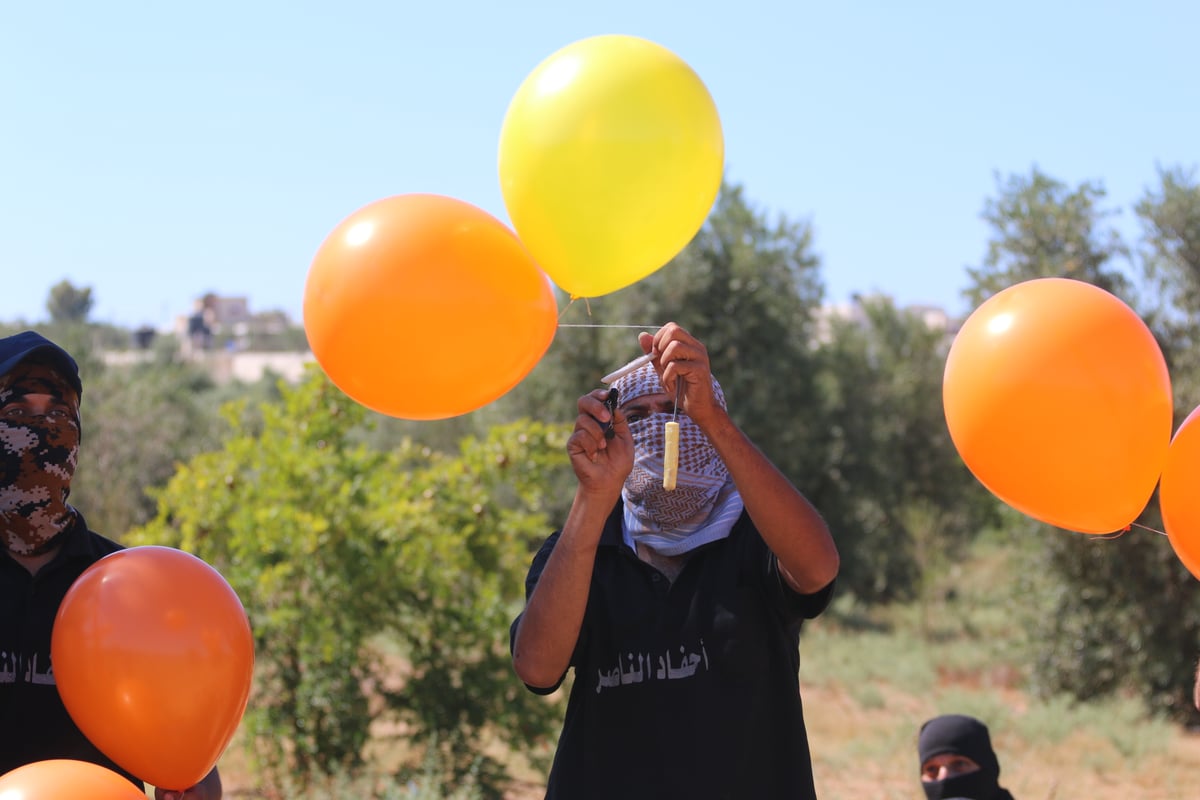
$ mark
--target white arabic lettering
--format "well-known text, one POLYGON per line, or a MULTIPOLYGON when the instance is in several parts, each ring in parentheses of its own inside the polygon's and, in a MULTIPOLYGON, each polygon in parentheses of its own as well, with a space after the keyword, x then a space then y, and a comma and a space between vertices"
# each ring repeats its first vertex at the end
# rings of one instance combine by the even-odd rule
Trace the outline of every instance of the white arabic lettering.
POLYGON ((706 671, 710 668, 709 658, 702 638, 698 644, 698 650, 690 650, 685 644, 678 647, 678 661, 674 661, 670 648, 655 659, 648 653, 640 653, 626 652, 623 658, 618 654, 615 666, 609 669, 597 669, 596 693, 600 693, 602 689, 640 683, 652 680, 679 680, 693 677, 701 667, 706 671), (658 668, 652 671, 651 667, 656 662, 658 668))

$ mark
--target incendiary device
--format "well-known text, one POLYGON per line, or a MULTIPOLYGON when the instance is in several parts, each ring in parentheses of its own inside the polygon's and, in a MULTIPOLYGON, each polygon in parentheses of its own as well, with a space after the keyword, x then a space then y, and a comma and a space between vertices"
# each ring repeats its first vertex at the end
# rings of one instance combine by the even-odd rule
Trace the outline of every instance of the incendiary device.
POLYGON ((672 491, 676 488, 679 453, 679 440, 680 432, 677 417, 680 391, 682 386, 682 379, 677 376, 674 408, 671 420, 665 423, 665 436, 663 486, 665 490, 672 491))

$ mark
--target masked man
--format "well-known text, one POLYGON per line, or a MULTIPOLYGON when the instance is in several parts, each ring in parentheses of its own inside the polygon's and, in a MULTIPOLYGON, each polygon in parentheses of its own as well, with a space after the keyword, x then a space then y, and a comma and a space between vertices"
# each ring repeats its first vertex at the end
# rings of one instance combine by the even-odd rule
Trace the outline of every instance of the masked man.
POLYGON ((550 536, 533 559, 527 580, 527 604, 509 631, 515 672, 532 691, 546 695, 556 690, 573 667, 574 679, 547 790, 547 798, 788 798, 804 800, 816 797, 798 679, 800 626, 828 605, 840 561, 823 518, 732 421, 702 342, 671 322, 653 334, 641 333, 638 341, 651 362, 614 382, 619 405, 610 413, 604 389, 583 395, 567 449, 578 484, 564 527, 550 536), (664 488, 666 431, 668 421, 678 422, 678 466, 674 489, 664 488))
MULTIPOLYGON (((141 789, 143 784, 93 746, 71 719, 59 695, 50 659, 52 626, 60 604, 75 579, 99 559, 121 548, 118 544, 90 531, 81 513, 67 502, 78 459, 81 439, 80 403, 83 388, 76 362, 67 352, 32 330, 0 339, 0 632, 0 774, 32 762, 51 759, 72 759, 96 763, 124 775, 141 789)), ((199 785, 181 793, 156 789, 157 799, 219 800, 223 791, 216 768, 199 785)))
POLYGON ((998 784, 1000 766, 992 746, 987 725, 972 717, 955 713, 934 718, 923 724, 919 734, 918 749, 921 766, 922 787, 928 800, 1013 800, 1012 795, 998 784))

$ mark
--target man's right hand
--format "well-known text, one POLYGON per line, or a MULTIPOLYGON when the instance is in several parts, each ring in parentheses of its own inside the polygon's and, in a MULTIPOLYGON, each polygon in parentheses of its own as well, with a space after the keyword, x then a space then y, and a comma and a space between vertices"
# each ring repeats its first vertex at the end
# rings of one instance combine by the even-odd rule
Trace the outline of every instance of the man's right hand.
POLYGON ((597 389, 579 398, 577 405, 579 413, 574 430, 567 443, 567 451, 582 491, 610 496, 615 499, 632 469, 633 461, 633 442, 629 427, 621 411, 617 409, 614 420, 604 402, 609 390, 597 389), (605 430, 611 420, 614 436, 606 439, 605 430))

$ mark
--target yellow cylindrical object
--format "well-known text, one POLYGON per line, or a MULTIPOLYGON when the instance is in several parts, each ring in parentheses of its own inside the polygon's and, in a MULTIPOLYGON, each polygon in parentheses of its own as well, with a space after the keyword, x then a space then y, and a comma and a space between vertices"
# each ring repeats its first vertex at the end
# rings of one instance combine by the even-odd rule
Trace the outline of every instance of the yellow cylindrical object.
POLYGON ((673 420, 665 424, 665 446, 664 457, 663 488, 668 491, 676 489, 679 453, 679 424, 673 420))

